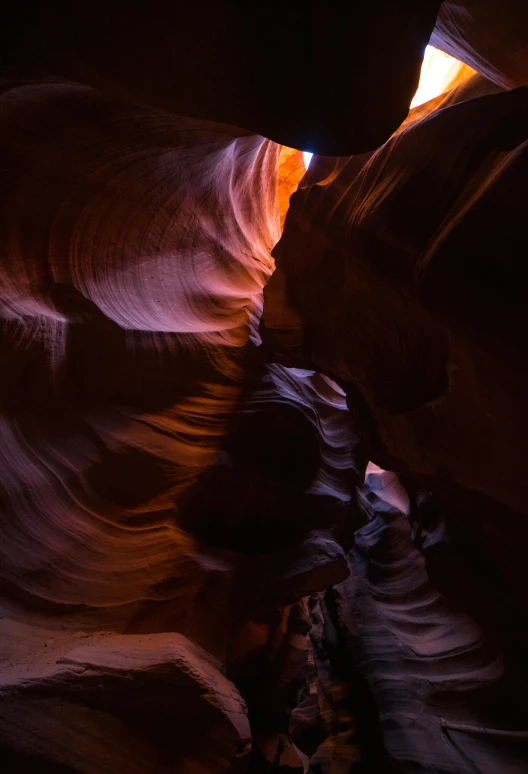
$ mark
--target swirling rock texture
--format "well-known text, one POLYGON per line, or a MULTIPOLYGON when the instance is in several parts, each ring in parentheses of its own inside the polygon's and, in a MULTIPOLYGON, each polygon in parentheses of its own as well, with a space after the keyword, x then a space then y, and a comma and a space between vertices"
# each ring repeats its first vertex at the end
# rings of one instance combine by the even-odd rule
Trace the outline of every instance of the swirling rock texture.
POLYGON ((188 7, 159 0, 144 7, 119 3, 12 5, 4 18, 0 96, 0 747, 0 770, 8 772, 239 774, 385 772, 516 774, 528 771, 528 619, 526 604, 527 491, 524 470, 526 348, 522 277, 527 213, 528 19, 524 2, 373 2, 313 4, 197 2, 188 7), (428 39, 466 64, 445 94, 409 111, 428 39), (304 175, 301 149, 319 154, 304 175))

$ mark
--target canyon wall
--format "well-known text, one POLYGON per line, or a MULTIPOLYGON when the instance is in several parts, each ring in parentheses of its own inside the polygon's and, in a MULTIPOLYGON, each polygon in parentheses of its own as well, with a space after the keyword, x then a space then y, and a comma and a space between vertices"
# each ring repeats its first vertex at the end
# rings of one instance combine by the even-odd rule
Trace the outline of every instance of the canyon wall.
POLYGON ((526 771, 528 626, 524 553, 528 540, 524 446, 527 433, 523 261, 525 249, 528 116, 528 19, 523 2, 426 2, 299 5, 199 1, 191 8, 162 2, 131 8, 120 3, 10 7, 5 17, 0 85, 0 767, 7 772, 124 772, 356 774, 390 772, 521 774, 526 771), (470 65, 446 93, 408 112, 427 40, 470 65), (304 175, 301 149, 319 152, 304 175))

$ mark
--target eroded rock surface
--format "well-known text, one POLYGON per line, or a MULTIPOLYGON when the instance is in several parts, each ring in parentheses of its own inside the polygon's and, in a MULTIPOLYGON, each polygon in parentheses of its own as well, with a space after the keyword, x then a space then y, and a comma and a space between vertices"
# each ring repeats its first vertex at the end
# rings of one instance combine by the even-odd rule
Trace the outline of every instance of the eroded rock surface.
POLYGON ((14 750, 41 756, 82 771, 147 771, 218 772, 243 770, 250 751, 250 732, 246 706, 233 684, 220 673, 206 653, 179 634, 131 635, 79 635, 69 640, 49 640, 45 649, 29 655, 2 671, 0 723, 1 733, 15 739, 14 750))
POLYGON ((522 385, 526 374, 526 348, 524 344, 524 297, 517 280, 521 270, 524 214, 528 93, 523 89, 479 97, 442 110, 397 134, 354 175, 347 178, 346 168, 327 184, 320 183, 294 193, 283 236, 274 251, 278 267, 265 291, 263 333, 296 363, 312 364, 348 387, 350 405, 357 407, 371 431, 371 458, 383 467, 448 479, 523 511, 527 500, 520 452, 527 427, 522 385), (322 310, 320 300, 321 287, 333 302, 322 310))
POLYGON ((146 773, 451 774, 521 774, 526 771, 528 617, 526 610, 526 362, 523 266, 526 243, 528 106, 524 6, 515 2, 367 2, 319 7, 199 2, 191 6, 51 5, 31 11, 24 2, 10 8, 3 25, 0 117, 0 768, 8 774, 146 773), (408 112, 424 48, 434 27, 432 41, 467 63, 447 92, 408 112), (316 156, 304 176, 301 147, 334 156, 316 156))
MULTIPOLYGON (((262 286, 274 267, 270 252, 280 233, 279 185, 287 186, 291 169, 278 171, 279 146, 228 126, 152 112, 77 84, 28 78, 4 80, 0 102, 3 172, 1 295, 2 322, 1 453, 2 542, 1 664, 8 682, 20 662, 33 664, 29 683, 5 689, 2 737, 7 765, 70 766, 81 771, 99 771, 105 750, 124 738, 104 770, 169 770, 179 747, 201 746, 200 751, 181 753, 177 770, 223 771, 236 764, 243 768, 250 736, 233 731, 219 715, 210 742, 198 727, 190 745, 190 725, 176 720, 158 743, 170 759, 157 760, 157 730, 143 743, 124 730, 120 702, 129 705, 145 691, 153 698, 147 710, 161 718, 174 710, 153 705, 166 676, 157 641, 178 642, 186 636, 209 651, 225 674, 233 658, 245 663, 241 631, 262 619, 270 621, 259 647, 266 647, 282 616, 282 608, 344 579, 348 573, 345 552, 337 540, 360 468, 351 453, 358 440, 349 422, 344 398, 324 377, 291 375, 280 366, 265 367, 255 347, 262 286), (115 689, 104 685, 96 695, 123 697, 93 708, 93 722, 82 750, 77 733, 92 698, 75 680, 84 667, 64 670, 64 653, 77 649, 80 630, 95 639, 101 669, 117 670, 115 689), (38 672, 49 651, 61 650, 51 676, 38 672), (41 682, 51 689, 45 703, 37 696, 41 682), (68 706, 78 687, 73 710, 68 706)), ((184 716, 187 700, 176 684, 165 686, 177 717, 184 716)), ((207 662, 197 661, 195 680, 207 679, 207 662)))

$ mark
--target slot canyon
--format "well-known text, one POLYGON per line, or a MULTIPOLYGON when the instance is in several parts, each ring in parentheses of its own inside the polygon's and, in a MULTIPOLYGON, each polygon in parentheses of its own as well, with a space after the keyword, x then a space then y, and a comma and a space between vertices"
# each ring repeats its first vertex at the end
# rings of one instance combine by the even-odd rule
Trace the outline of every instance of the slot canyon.
POLYGON ((528 774, 528 537, 526 280, 521 266, 528 253, 528 2, 524 0, 319 0, 69 1, 19 2, 2 10, 0 81, 0 770, 1 774, 528 774))

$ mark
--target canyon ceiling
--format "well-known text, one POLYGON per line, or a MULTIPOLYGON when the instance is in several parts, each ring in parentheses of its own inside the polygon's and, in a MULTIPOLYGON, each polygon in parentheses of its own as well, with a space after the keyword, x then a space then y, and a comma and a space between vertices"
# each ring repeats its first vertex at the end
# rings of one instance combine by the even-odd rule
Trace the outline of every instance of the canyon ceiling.
POLYGON ((30 3, 23 0, 2 12, 0 91, 0 771, 9 774, 526 774, 528 767, 528 540, 526 279, 523 268, 528 246, 528 4, 523 0, 368 0, 324 2, 176 0, 30 3), (463 63, 443 93, 410 109, 428 42, 463 63), (315 153, 306 170, 302 150, 315 153))

